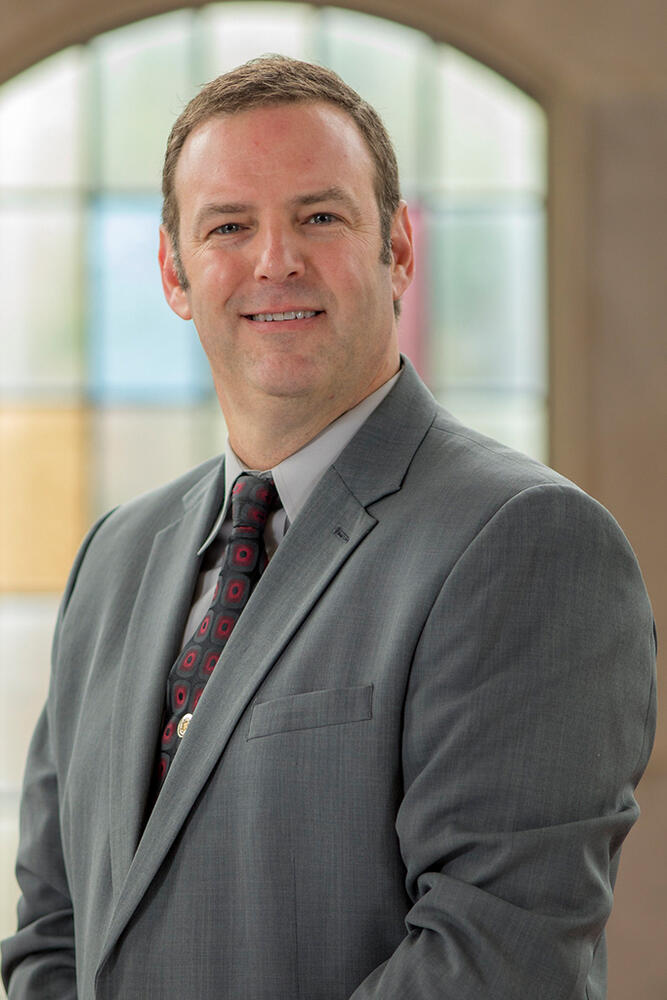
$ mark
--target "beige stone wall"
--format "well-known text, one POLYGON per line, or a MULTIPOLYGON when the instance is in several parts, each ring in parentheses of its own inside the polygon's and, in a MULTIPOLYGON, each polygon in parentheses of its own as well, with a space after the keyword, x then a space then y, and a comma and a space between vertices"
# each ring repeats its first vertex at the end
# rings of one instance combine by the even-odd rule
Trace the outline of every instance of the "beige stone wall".
MULTIPOLYGON (((667 532, 665 528, 665 457, 667 453, 667 292, 667 19, 663 0, 429 0, 359 0, 349 6, 418 27, 488 63, 538 98, 548 111, 550 126, 550 243, 551 463, 605 503, 619 519, 639 556, 655 608, 659 631, 667 637, 667 532)), ((627 844, 610 931, 610 1000, 665 1000, 667 988, 667 840, 664 834, 667 796, 667 732, 663 709, 654 758, 641 795, 643 818, 627 844)), ((115 26, 186 4, 179 0, 2 0, 3 31, 0 37, 0 79, 7 78, 56 50, 115 26)))

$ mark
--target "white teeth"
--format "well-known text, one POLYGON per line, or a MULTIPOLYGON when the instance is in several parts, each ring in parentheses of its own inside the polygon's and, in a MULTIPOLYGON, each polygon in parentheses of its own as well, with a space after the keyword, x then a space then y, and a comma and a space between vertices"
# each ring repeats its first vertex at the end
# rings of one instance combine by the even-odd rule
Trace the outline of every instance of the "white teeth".
POLYGON ((265 322, 310 318, 316 315, 316 311, 307 310, 292 311, 275 313, 254 314, 249 317, 254 321, 265 322))

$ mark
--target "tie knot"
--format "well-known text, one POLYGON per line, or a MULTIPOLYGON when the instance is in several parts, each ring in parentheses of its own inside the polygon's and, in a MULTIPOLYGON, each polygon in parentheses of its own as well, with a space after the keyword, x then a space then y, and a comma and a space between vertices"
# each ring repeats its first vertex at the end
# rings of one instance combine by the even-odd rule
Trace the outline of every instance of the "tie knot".
POLYGON ((231 499, 232 505, 232 524, 233 528, 243 527, 256 529, 261 532, 271 511, 277 508, 280 504, 277 490, 273 481, 270 477, 260 477, 242 473, 237 479, 232 489, 231 499))

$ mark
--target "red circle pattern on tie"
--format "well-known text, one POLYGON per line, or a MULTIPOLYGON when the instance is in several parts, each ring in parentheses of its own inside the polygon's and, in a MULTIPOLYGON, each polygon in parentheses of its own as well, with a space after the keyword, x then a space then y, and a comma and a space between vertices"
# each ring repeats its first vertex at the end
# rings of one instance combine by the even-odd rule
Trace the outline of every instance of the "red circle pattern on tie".
POLYGON ((183 717, 193 712, 225 646, 267 562, 263 533, 269 513, 281 504, 272 479, 243 474, 236 481, 231 491, 232 528, 212 603, 190 641, 180 653, 169 674, 156 772, 155 797, 159 791, 181 742, 177 727, 183 717))

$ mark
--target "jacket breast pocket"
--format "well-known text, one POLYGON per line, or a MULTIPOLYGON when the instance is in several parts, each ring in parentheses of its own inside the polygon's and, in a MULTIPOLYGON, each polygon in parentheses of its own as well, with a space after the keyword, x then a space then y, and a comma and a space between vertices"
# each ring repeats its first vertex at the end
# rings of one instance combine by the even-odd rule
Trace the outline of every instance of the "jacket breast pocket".
POLYGON ((249 740, 274 734, 368 720, 372 718, 372 707, 373 685, 323 690, 302 693, 255 704, 252 711, 247 738, 249 740))

